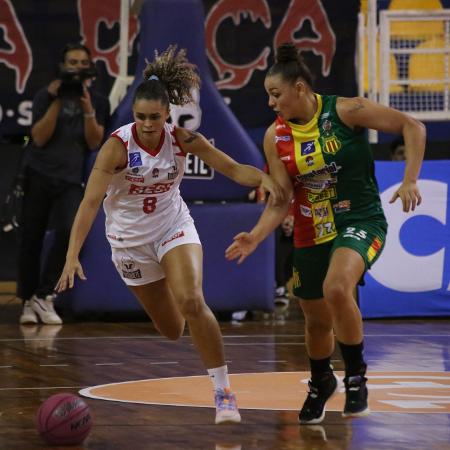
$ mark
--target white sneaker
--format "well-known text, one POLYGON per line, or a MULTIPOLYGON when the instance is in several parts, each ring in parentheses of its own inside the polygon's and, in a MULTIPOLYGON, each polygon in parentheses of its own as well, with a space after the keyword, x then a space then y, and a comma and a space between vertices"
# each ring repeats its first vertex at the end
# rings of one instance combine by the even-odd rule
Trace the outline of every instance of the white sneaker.
POLYGON ((227 423, 240 423, 241 419, 234 394, 227 388, 223 389, 216 389, 215 394, 216 415, 215 422, 216 424, 227 423))
POLYGON ((36 314, 31 307, 31 300, 28 300, 24 302, 22 313, 20 317, 20 324, 36 324, 38 323, 38 319, 36 314))
POLYGON ((55 311, 53 301, 55 297, 51 295, 47 295, 45 299, 40 298, 35 295, 30 299, 31 307, 33 310, 44 324, 55 325, 62 324, 62 320, 59 316, 55 311))

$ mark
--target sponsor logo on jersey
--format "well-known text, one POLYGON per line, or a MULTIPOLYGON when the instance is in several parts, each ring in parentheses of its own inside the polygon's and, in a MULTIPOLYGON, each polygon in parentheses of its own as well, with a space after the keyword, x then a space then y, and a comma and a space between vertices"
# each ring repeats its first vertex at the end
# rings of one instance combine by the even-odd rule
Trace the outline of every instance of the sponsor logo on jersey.
POLYGON ((319 120, 326 119, 328 118, 330 114, 329 112, 324 112, 326 113, 321 114, 319 118, 319 120))
POLYGON ((283 135, 279 136, 275 136, 275 143, 277 143, 281 141, 283 142, 287 142, 291 141, 292 137, 289 135, 283 135))
POLYGON ((351 201, 349 200, 343 200, 333 205, 333 208, 334 212, 338 214, 341 213, 348 211, 351 209, 351 201))
POLYGON ((173 165, 171 169, 171 173, 170 171, 167 176, 169 180, 171 180, 175 179, 178 175, 179 174, 178 167, 175 165, 173 165))
POLYGON ((313 208, 313 212, 315 217, 324 218, 328 217, 329 213, 329 211, 327 207, 325 206, 321 207, 315 207, 313 208))
POLYGON ((283 161, 289 161, 291 160, 291 156, 289 155, 285 155, 283 156, 282 156, 279 158, 283 161))
POLYGON ((135 262, 131 259, 122 259, 121 263, 122 267, 122 272, 123 278, 132 279, 137 279, 142 278, 142 275, 140 269, 135 268, 135 262))
POLYGON ((308 192, 307 194, 307 198, 310 203, 316 203, 320 201, 336 198, 337 195, 335 187, 331 187, 319 193, 314 193, 308 192))
POLYGON ((337 180, 334 178, 330 178, 322 180, 316 180, 312 179, 300 180, 298 179, 301 178, 297 175, 296 177, 298 182, 299 180, 305 188, 317 191, 321 191, 335 184, 336 184, 337 180))
POLYGON ((107 234, 107 237, 113 240, 115 240, 121 242, 123 241, 123 238, 119 236, 111 234, 107 234))
POLYGON ((162 243, 161 246, 164 246, 170 242, 176 239, 183 237, 185 235, 184 232, 185 231, 179 231, 171 237, 162 243))
POLYGON ((307 156, 305 159, 306 165, 309 167, 314 165, 314 158, 311 156, 307 156))
POLYGON ((276 125, 276 130, 287 128, 288 127, 284 124, 280 124, 276 125))
POLYGON ((317 170, 311 170, 313 171, 307 173, 300 176, 298 176, 298 181, 304 181, 305 178, 309 178, 328 173, 329 174, 335 174, 343 167, 341 166, 337 166, 335 162, 330 163, 332 164, 327 164, 321 168, 317 170))
POLYGON ((152 185, 142 186, 132 184, 130 185, 128 194, 134 195, 145 194, 157 194, 164 193, 170 190, 170 189, 174 183, 156 183, 152 185))
POLYGON ((138 182, 143 183, 144 181, 144 176, 139 175, 139 176, 128 174, 126 174, 125 177, 125 179, 131 182, 138 182))
POLYGON ((158 178, 159 176, 159 170, 158 168, 154 168, 152 171, 152 177, 154 178, 158 178))
POLYGON ((138 152, 133 152, 129 154, 129 167, 132 168, 138 166, 142 166, 141 154, 138 152))
POLYGON ((312 217, 312 212, 311 208, 308 207, 304 205, 300 205, 300 212, 302 216, 307 217, 312 217))
POLYGON ((302 142, 301 145, 301 155, 304 156, 315 152, 315 148, 314 141, 309 141, 305 142, 302 142))
POLYGON ((325 120, 322 125, 322 129, 326 132, 330 131, 332 127, 332 123, 328 120, 325 120))

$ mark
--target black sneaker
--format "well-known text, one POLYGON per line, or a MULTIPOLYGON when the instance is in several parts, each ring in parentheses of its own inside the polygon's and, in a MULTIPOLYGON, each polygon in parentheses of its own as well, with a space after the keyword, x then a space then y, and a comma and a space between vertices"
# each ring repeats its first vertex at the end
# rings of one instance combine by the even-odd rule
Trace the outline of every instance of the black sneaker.
POLYGON ((299 420, 300 424, 307 424, 311 425, 320 423, 324 419, 325 413, 325 403, 337 392, 339 385, 337 377, 333 374, 325 376, 319 383, 313 385, 312 380, 308 381, 309 391, 303 406, 299 414, 299 420))
POLYGON ((344 378, 346 396, 346 400, 344 410, 342 414, 343 417, 360 417, 368 415, 370 412, 368 405, 368 390, 366 384, 368 378, 359 375, 344 378))

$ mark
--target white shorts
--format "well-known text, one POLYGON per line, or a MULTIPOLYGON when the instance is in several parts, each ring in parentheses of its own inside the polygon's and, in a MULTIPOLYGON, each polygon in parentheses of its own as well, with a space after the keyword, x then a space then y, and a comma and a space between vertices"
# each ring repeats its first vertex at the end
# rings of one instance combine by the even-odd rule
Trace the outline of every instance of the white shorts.
POLYGON ((164 271, 160 263, 164 255, 170 250, 180 245, 187 244, 201 244, 197 231, 191 217, 190 219, 180 224, 176 224, 168 230, 166 234, 159 240, 135 247, 125 248, 116 248, 112 247, 112 260, 116 268, 126 285, 136 286, 143 285, 163 279, 165 276, 164 271))

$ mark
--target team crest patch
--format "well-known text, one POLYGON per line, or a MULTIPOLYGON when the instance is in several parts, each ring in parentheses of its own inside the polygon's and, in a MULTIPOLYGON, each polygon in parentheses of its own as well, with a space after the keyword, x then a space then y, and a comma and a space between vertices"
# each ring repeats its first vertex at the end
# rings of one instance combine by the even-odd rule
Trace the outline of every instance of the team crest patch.
POLYGON ((335 135, 330 136, 332 137, 327 138, 323 138, 323 151, 326 153, 331 154, 335 154, 341 147, 341 142, 337 139, 335 135))
POLYGON ((134 260, 130 259, 126 259, 124 258, 121 262, 121 266, 123 278, 132 279, 138 279, 142 278, 142 275, 140 269, 136 267, 134 260))
POLYGON ((335 154, 342 146, 340 141, 332 131, 332 122, 329 120, 325 120, 322 125, 323 134, 322 139, 322 148, 325 153, 331 154, 335 154))
POLYGON ((142 163, 141 156, 139 152, 129 153, 129 166, 130 168, 138 166, 142 166, 142 163))

